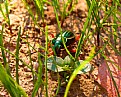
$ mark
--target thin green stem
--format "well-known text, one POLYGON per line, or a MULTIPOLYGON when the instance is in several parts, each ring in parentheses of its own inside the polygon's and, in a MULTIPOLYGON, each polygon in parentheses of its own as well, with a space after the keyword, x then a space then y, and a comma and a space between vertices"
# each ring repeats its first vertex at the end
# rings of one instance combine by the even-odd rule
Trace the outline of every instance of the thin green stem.
MULTIPOLYGON (((6 58, 5 51, 2 47, 1 49, 2 55, 4 63, 4 65, 8 74, 11 76, 10 68, 6 58)), ((0 31, 1 32, 0 35, 0 46, 3 47, 4 47, 3 40, 3 36, 4 30, 3 32, 4 28, 4 23, 2 26, 2 31, 0 31)))
MULTIPOLYGON (((18 33, 17 43, 16 48, 16 56, 19 57, 19 53, 20 45, 20 38, 21 30, 21 26, 18 33)), ((19 63, 19 59, 16 58, 16 81, 19 85, 19 76, 18 71, 19 67, 18 69, 19 63)))
MULTIPOLYGON (((116 90, 117 96, 120 97, 120 94, 115 80, 113 76, 110 68, 107 62, 106 61, 106 65, 108 69, 110 75, 114 86, 116 90)), ((102 55, 106 60, 107 58, 103 53, 102 55)))
POLYGON ((45 38, 46 42, 45 47, 45 76, 46 82, 45 86, 46 90, 46 97, 48 97, 48 75, 47 72, 48 74, 47 68, 47 64, 48 52, 47 54, 48 48, 48 33, 47 28, 46 26, 45 38))

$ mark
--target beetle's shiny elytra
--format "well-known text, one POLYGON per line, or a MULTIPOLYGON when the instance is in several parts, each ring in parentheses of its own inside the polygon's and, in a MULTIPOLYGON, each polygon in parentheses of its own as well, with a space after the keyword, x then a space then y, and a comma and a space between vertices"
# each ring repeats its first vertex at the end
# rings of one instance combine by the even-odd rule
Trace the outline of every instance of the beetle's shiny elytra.
POLYGON ((60 33, 55 36, 57 37, 52 40, 52 44, 54 45, 54 49, 58 48, 58 49, 63 46, 62 37, 64 38, 64 42, 66 43, 70 40, 74 38, 74 34, 72 32, 68 31, 64 31, 62 32, 62 36, 61 38, 61 33, 60 33))

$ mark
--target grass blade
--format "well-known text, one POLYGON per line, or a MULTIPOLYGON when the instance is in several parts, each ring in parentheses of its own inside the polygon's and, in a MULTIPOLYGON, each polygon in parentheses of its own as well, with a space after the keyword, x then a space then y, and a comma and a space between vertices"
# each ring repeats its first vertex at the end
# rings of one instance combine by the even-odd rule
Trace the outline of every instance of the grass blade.
POLYGON ((23 97, 28 97, 25 91, 13 80, 11 76, 7 74, 6 70, 4 68, 0 62, 0 79, 4 86, 10 94, 11 96, 12 97, 19 97, 19 95, 23 95, 23 97))
POLYGON ((84 25, 84 26, 81 37, 80 38, 76 52, 75 57, 75 58, 77 61, 81 48, 84 41, 84 35, 86 31, 88 24, 88 23, 90 20, 91 14, 93 10, 93 8, 95 4, 95 0, 93 0, 88 13, 88 16, 84 25))
MULTIPOLYGON (((16 48, 16 57, 19 57, 19 55, 20 43, 19 45, 20 40, 21 28, 21 26, 18 33, 17 43, 16 48)), ((16 81, 19 85, 19 80, 18 69, 19 63, 19 59, 16 58, 16 81)))
POLYGON ((102 50, 103 52, 106 46, 106 43, 102 49, 100 49, 95 55, 94 52, 95 48, 92 48, 91 53, 90 51, 89 57, 82 62, 79 67, 76 68, 72 74, 67 85, 65 92, 64 97, 67 97, 68 92, 71 84, 74 79, 79 71, 82 70, 85 65, 86 64, 90 62, 97 54, 102 52, 102 50))
POLYGON ((46 55, 48 55, 47 50, 48 52, 48 35, 47 28, 46 26, 45 37, 46 42, 45 49, 45 77, 46 81, 45 85, 46 91, 46 97, 48 97, 48 75, 47 72, 48 74, 47 67, 47 60, 48 56, 46 55))
MULTIPOLYGON (((111 71, 109 66, 107 62, 106 63, 107 67, 110 74, 110 76, 112 80, 114 87, 115 85, 116 92, 118 97, 120 97, 120 92, 119 94, 118 88, 116 84, 116 81, 115 81, 111 71)), ((103 53, 102 56, 106 59, 107 59, 105 55, 103 53)))
MULTIPOLYGON (((1 48, 2 55, 3 59, 4 65, 8 74, 11 75, 9 66, 7 62, 5 53, 3 48, 1 48)), ((0 46, 3 47, 4 47, 3 40, 3 33, 4 25, 2 25, 2 31, 0 31, 1 32, 0 35, 0 46)))
POLYGON ((21 0, 25 3, 24 4, 28 11, 31 17, 34 22, 34 24, 38 25, 37 22, 37 21, 30 7, 27 3, 26 0, 21 0))
POLYGON ((8 19, 7 23, 9 24, 10 27, 10 20, 9 15, 8 4, 8 0, 6 0, 4 1, 6 12, 6 14, 8 19))
POLYGON ((92 52, 90 52, 90 54, 88 58, 81 63, 79 67, 75 69, 70 78, 65 91, 64 97, 67 97, 68 92, 71 84, 74 79, 80 70, 82 70, 85 65, 85 64, 89 63, 95 56, 94 53, 94 49, 93 47, 92 52))
POLYGON ((34 88, 32 93, 32 97, 35 97, 39 88, 41 87, 39 86, 43 84, 42 75, 42 62, 40 58, 42 58, 39 56, 41 56, 39 52, 38 53, 38 61, 39 65, 38 69, 37 80, 35 83, 34 88))
MULTIPOLYGON (((26 67, 30 69, 32 68, 21 59, 14 54, 10 52, 10 51, 5 48, 1 46, 0 47, 1 48, 6 51, 6 52, 10 54, 21 61, 23 64, 23 65, 28 66, 26 67)), ((37 75, 37 74, 33 69, 32 71, 33 73, 37 75)))

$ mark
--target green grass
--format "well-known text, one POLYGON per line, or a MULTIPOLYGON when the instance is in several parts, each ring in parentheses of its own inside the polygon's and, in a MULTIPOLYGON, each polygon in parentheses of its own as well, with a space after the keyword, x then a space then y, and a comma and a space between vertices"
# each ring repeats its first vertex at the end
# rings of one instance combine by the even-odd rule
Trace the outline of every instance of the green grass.
POLYGON ((9 6, 8 8, 9 5, 8 0, 6 0, 2 3, 4 4, 0 4, 0 10, 4 19, 9 26, 10 26, 10 22, 9 13, 9 6))
POLYGON ((0 74, 0 79, 4 86, 10 94, 12 97, 19 97, 21 95, 25 96, 23 97, 28 97, 25 91, 25 90, 22 89, 21 86, 18 85, 13 79, 10 75, 8 75, 5 69, 0 62, 0 72, 1 76, 0 74))
MULTIPOLYGON (((78 44, 75 56, 72 56, 67 47, 62 36, 63 27, 63 23, 64 23, 67 16, 69 17, 70 13, 71 13, 78 2, 78 0, 67 0, 67 3, 63 0, 62 0, 63 4, 60 4, 59 0, 54 0, 50 1, 46 0, 36 0, 32 1, 36 9, 36 14, 33 14, 32 10, 26 0, 22 0, 30 15, 35 25, 38 26, 41 31, 42 32, 45 39, 45 46, 40 45, 39 47, 44 50, 44 54, 41 54, 38 50, 31 46, 31 43, 28 42, 29 37, 28 33, 26 39, 23 39, 28 46, 30 65, 25 63, 22 58, 19 58, 20 43, 21 35, 21 29, 19 29, 18 33, 18 37, 16 41, 16 52, 15 54, 4 47, 4 40, 3 36, 5 32, 5 27, 6 26, 2 25, 2 31, 0 31, 0 46, 2 54, 3 62, 0 63, 0 72, 1 74, 0 79, 2 83, 12 97, 20 97, 22 94, 24 97, 28 97, 28 96, 19 84, 19 80, 20 80, 18 75, 19 61, 30 69, 33 76, 33 81, 34 87, 32 93, 32 97, 35 97, 36 95, 40 96, 38 93, 40 87, 42 89, 42 93, 45 89, 45 97, 49 97, 51 94, 48 93, 48 71, 47 67, 48 51, 48 41, 49 43, 48 36, 48 26, 45 21, 45 17, 44 13, 45 9, 44 10, 45 4, 47 4, 53 7, 55 16, 57 22, 56 23, 58 26, 58 30, 61 34, 62 39, 64 47, 72 60, 75 62, 78 60, 79 55, 82 50, 86 40, 86 46, 90 45, 91 46, 92 46, 91 52, 88 58, 77 68, 73 71, 71 75, 66 88, 64 97, 67 97, 68 92, 71 85, 79 70, 80 70, 84 67, 86 63, 90 62, 93 58, 97 56, 101 56, 105 58, 105 60, 107 59, 105 51, 105 49, 112 49, 117 55, 121 56, 121 52, 118 46, 116 45, 120 46, 121 36, 118 31, 118 29, 121 25, 121 21, 119 17, 121 18, 121 14, 119 10, 118 9, 121 5, 119 0, 113 0, 111 5, 108 4, 108 0, 105 0, 105 2, 101 0, 97 1, 95 0, 89 1, 91 0, 86 0, 88 8, 88 14, 85 21, 78 44), (7 62, 6 53, 7 53, 13 56, 16 60, 16 82, 11 76, 11 72, 9 67, 9 63, 7 62), (35 72, 34 68, 33 67, 33 62, 31 56, 31 51, 31 47, 33 51, 34 49, 38 55, 38 57, 37 61, 39 65, 38 68, 38 72, 35 72), (44 27, 41 27, 38 22, 39 17, 41 19, 43 24, 44 24, 44 27), (45 74, 45 80, 42 79, 43 68, 44 68, 45 74), (95 24, 95 29, 91 30, 91 27, 94 26, 95 24), (104 33, 107 38, 102 37, 104 33), (34 79, 35 75, 38 78, 34 79), (94 53, 94 49, 96 52, 98 53, 94 53), (44 59, 40 58, 43 57, 44 59), (91 41, 94 40, 94 42, 91 41), (95 47, 95 49, 92 48, 95 47), (45 64, 44 66, 42 65, 45 64)), ((0 4, 0 11, 7 25, 11 28, 10 20, 9 15, 9 4, 8 0, 4 0, 6 1, 2 4, 0 4)), ((120 97, 120 94, 118 90, 117 86, 110 69, 110 66, 107 65, 108 69, 117 93, 117 96, 120 97)), ((58 94, 61 82, 60 83, 60 78, 59 73, 57 73, 58 83, 57 91, 56 92, 55 96, 58 94)))
POLYGON ((19 41, 20 43, 20 39, 21 29, 20 27, 18 34, 17 42, 16 49, 16 56, 17 58, 18 57, 17 59, 16 57, 16 82, 19 84, 19 78, 18 69, 19 63, 19 59, 18 60, 19 57, 20 44, 19 41))
MULTIPOLYGON (((8 62, 7 61, 7 60, 4 49, 2 47, 1 49, 3 60, 4 66, 8 74, 11 75, 11 74, 8 62)), ((0 31, 1 32, 0 35, 0 46, 3 47, 4 47, 3 40, 4 27, 4 23, 2 26, 2 31, 0 31)))
POLYGON ((82 70, 84 66, 94 58, 94 48, 91 53, 90 51, 90 56, 81 63, 79 67, 76 68, 70 77, 68 84, 67 84, 65 92, 64 97, 67 97, 68 92, 73 81, 76 76, 80 70, 82 70))
POLYGON ((41 57, 40 53, 38 51, 38 62, 39 64, 37 78, 38 78, 35 83, 34 86, 33 92, 32 93, 32 97, 35 97, 37 93, 39 88, 41 87, 42 90, 43 88, 42 84, 43 86, 42 74, 42 67, 43 69, 42 65, 42 61, 40 57, 41 57))

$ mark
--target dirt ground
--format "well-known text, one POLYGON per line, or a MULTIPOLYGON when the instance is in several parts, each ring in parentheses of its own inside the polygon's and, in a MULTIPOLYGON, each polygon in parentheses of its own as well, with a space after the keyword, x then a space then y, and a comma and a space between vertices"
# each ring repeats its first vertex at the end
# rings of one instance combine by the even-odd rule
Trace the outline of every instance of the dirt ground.
MULTIPOLYGON (((14 4, 10 11, 10 20, 12 31, 11 33, 7 25, 5 25, 4 42, 4 44, 5 48, 9 50, 13 53, 15 53, 16 49, 16 45, 17 35, 20 25, 22 28, 21 39, 20 46, 21 44, 19 57, 25 61, 29 66, 30 64, 28 49, 28 45, 25 42, 26 39, 28 34, 28 42, 37 49, 39 48, 38 44, 44 45, 44 43, 45 41, 41 31, 37 26, 34 26, 34 25, 29 15, 29 14, 21 1, 22 0, 13 0, 11 3, 12 6, 14 4)), ((92 74, 89 73, 87 74, 78 75, 72 84, 70 89, 69 92, 68 97, 108 97, 107 90, 100 85, 94 78, 96 78, 93 76, 97 75, 98 66, 94 65, 94 70, 92 74)), ((64 30, 69 30, 75 33, 77 33, 81 32, 84 23, 86 18, 88 9, 87 8, 85 0, 79 0, 79 3, 75 6, 74 10, 65 20, 63 27, 64 30)), ((25 90, 29 96, 30 97, 33 89, 32 74, 30 70, 20 62, 19 68, 19 72, 20 84, 25 90)), ((47 9, 45 11, 45 22, 47 23, 48 27, 49 36, 51 39, 51 34, 54 34, 58 33, 58 28, 53 10, 53 9, 51 6, 47 5, 47 9)), ((57 86, 57 80, 56 76, 58 76, 52 72, 49 71, 48 74, 48 83, 49 97, 53 97, 55 93, 57 86)), ((12 75, 15 79, 15 58, 12 56, 8 54, 6 55, 8 59, 7 61, 10 63, 11 73, 12 71, 12 75)), ((37 52, 31 48, 32 59, 32 63, 35 68, 37 64, 37 52)), ((5 89, 4 89, 1 84, 0 89, 0 97, 9 97, 9 96, 5 89)), ((63 95, 65 91, 66 85, 61 87, 58 95, 56 96, 59 97, 63 97, 63 95)), ((0 13, 0 31, 1 29, 1 25, 5 22, 0 13)), ((42 24, 41 18, 39 21, 40 25, 42 25, 41 22, 42 24)), ((34 8, 35 7, 31 6, 33 9, 33 14, 34 12, 34 8)), ((2 62, 2 58, 0 55, 0 59, 2 62)), ((44 97, 44 95, 42 92, 42 97, 44 97)))

